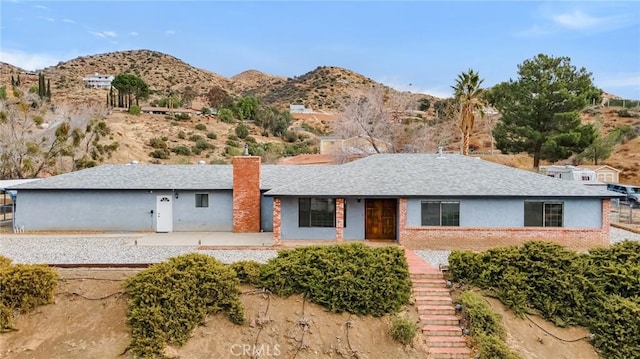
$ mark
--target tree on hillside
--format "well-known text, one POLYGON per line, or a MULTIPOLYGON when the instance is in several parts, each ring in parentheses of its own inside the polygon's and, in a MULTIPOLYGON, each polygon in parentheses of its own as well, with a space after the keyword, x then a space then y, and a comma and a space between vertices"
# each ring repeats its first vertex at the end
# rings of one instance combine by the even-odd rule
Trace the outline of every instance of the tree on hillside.
POLYGON ((263 135, 268 135, 269 132, 276 136, 282 136, 288 128, 292 121, 291 113, 285 110, 282 111, 274 107, 265 107, 261 106, 257 109, 255 122, 254 123, 263 128, 263 135))
POLYGON ((257 111, 260 106, 259 100, 255 97, 250 96, 246 97, 242 97, 236 100, 233 105, 233 109, 238 118, 245 120, 250 120, 255 121, 256 117, 257 111))
POLYGON ((207 92, 206 96, 209 102, 210 106, 218 110, 230 106, 232 102, 231 96, 222 88, 218 86, 214 86, 207 92))
POLYGON ((147 98, 149 94, 149 89, 147 84, 138 76, 131 74, 120 74, 115 76, 114 80, 112 81, 111 85, 118 90, 118 96, 119 100, 118 107, 125 107, 129 108, 133 103, 133 99, 135 99, 135 104, 139 106, 139 100, 147 98))
POLYGON ((504 153, 516 153, 525 151, 533 156, 533 166, 537 168, 541 159, 555 161, 568 158, 573 154, 581 152, 592 143, 595 137, 595 128, 591 125, 582 125, 579 113, 592 99, 600 96, 601 91, 594 87, 590 73, 583 68, 578 69, 572 66, 568 57, 560 57, 556 58, 541 54, 532 59, 524 61, 518 68, 518 79, 496 85, 489 93, 488 99, 501 114, 502 118, 493 131, 497 148, 504 153))
POLYGON ((583 152, 578 155, 578 159, 587 159, 593 162, 594 165, 598 165, 600 161, 607 159, 611 154, 614 147, 617 141, 615 132, 605 136, 600 133, 603 126, 603 118, 597 117, 593 127, 596 129, 596 134, 591 144, 585 148, 583 152))
POLYGON ((475 117, 477 113, 481 116, 484 116, 482 111, 484 106, 483 91, 480 87, 483 81, 479 76, 479 74, 470 69, 458 75, 455 86, 451 86, 454 91, 454 98, 459 108, 459 127, 462 133, 463 140, 462 145, 462 155, 468 155, 469 147, 469 140, 470 134, 474 127, 475 117))
POLYGON ((190 107, 192 103, 193 99, 194 99, 198 96, 198 92, 191 87, 192 86, 187 86, 183 89, 182 94, 182 102, 186 107, 190 107))
POLYGON ((42 111, 35 113, 23 98, 17 103, 0 102, 0 143, 4 144, 0 148, 0 179, 29 178, 36 177, 46 174, 55 174, 95 165, 111 154, 118 146, 117 142, 106 144, 99 143, 109 131, 100 108, 81 107, 69 111, 64 108, 58 108, 54 111, 46 113, 42 111), (45 119, 50 126, 43 126, 45 119))

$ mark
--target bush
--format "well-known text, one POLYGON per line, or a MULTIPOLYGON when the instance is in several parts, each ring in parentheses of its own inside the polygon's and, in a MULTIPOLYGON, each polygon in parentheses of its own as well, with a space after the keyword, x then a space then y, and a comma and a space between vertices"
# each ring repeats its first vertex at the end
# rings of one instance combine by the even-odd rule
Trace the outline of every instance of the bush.
POLYGON ((131 105, 128 111, 130 113, 128 114, 136 115, 140 115, 141 113, 141 107, 137 105, 131 105))
POLYGON ((171 151, 179 155, 182 155, 187 156, 191 155, 191 151, 188 147, 184 146, 177 146, 173 148, 172 147, 171 151))
POLYGON ((252 260, 244 260, 242 261, 238 261, 230 264, 231 269, 235 271, 241 283, 247 283, 255 285, 259 284, 262 264, 252 260))
POLYGON ((230 139, 229 138, 226 142, 226 145, 233 147, 240 147, 240 143, 238 141, 230 139))
POLYGON ((207 129, 205 124, 200 123, 195 125, 195 129, 199 130, 204 131, 207 129))
POLYGON ((149 141, 149 145, 154 148, 159 149, 166 149, 167 147, 166 140, 163 140, 159 138, 151 138, 149 141))
POLYGON ((170 157, 170 152, 166 149, 157 149, 149 153, 149 155, 153 158, 160 159, 169 159, 170 157))
POLYGON ((482 358, 493 358, 514 359, 521 357, 510 350, 504 341, 505 335, 505 330, 499 315, 493 311, 480 295, 471 291, 466 291, 461 293, 458 299, 462 305, 464 321, 468 326, 474 343, 478 348, 482 358))
POLYGON ((329 246, 312 246, 280 251, 277 256, 262 267, 260 282, 264 287, 281 296, 288 296, 295 293, 302 294, 311 301, 327 307, 331 312, 341 312, 346 311, 355 314, 381 316, 387 313, 396 312, 409 301, 411 287, 407 263, 402 249, 393 247, 368 247, 360 243, 329 246))
POLYGON ((180 139, 185 139, 186 137, 186 136, 185 132, 181 130, 180 132, 179 130, 178 137, 180 139))
POLYGON ((236 126, 235 131, 234 131, 238 138, 242 139, 246 138, 249 134, 249 130, 247 126, 242 123, 241 123, 236 126))
POLYGON ((213 140, 217 139, 217 134, 214 132, 208 132, 206 136, 210 139, 215 139, 213 140))
POLYGON ((406 318, 398 316, 394 316, 392 320, 391 327, 391 332, 393 339, 403 344, 407 345, 412 343, 417 331, 416 324, 410 320, 406 318))
POLYGON ((450 269, 456 279, 491 290, 517 313, 523 313, 534 307, 542 316, 561 326, 578 324, 587 326, 597 336, 593 343, 605 358, 639 357, 640 343, 638 338, 640 309, 640 242, 624 241, 607 248, 595 249, 586 254, 579 254, 557 245, 543 242, 527 242, 521 247, 496 248, 479 254, 455 251, 450 256, 450 269))
POLYGON ((191 141, 196 142, 201 140, 205 140, 204 139, 201 135, 194 134, 189 137, 190 142, 191 141))
POLYGON ((244 138, 245 142, 248 143, 257 143, 257 142, 255 138, 251 136, 248 136, 244 138))
POLYGON ((619 117, 627 117, 625 118, 633 117, 633 115, 628 109, 624 108, 619 110, 618 109, 617 113, 619 117))
POLYGON ((53 269, 45 265, 34 265, 18 264, 12 265, 10 260, 5 257, 0 257, 0 301, 0 332, 12 327, 13 312, 26 313, 32 310, 39 305, 49 304, 53 302, 54 294, 54 290, 57 284, 58 276, 57 272, 53 269))
POLYGON ((223 310, 233 323, 240 324, 244 323, 242 303, 239 298, 239 281, 234 270, 213 258, 206 255, 192 253, 169 259, 169 261, 154 265, 126 281, 124 285, 127 292, 131 297, 127 314, 132 336, 130 347, 135 355, 141 357, 161 357, 162 350, 168 344, 184 344, 195 327, 203 321, 206 316, 223 310))

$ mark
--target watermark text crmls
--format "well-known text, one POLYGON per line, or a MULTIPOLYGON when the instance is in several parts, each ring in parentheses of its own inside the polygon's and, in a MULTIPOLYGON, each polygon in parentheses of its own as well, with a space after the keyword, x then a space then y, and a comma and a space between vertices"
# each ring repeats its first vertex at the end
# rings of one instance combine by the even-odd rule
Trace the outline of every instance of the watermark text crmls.
POLYGON ((233 344, 230 348, 230 352, 232 356, 237 357, 248 357, 252 358, 257 357, 264 358, 275 357, 279 357, 281 354, 281 349, 279 344, 233 344))

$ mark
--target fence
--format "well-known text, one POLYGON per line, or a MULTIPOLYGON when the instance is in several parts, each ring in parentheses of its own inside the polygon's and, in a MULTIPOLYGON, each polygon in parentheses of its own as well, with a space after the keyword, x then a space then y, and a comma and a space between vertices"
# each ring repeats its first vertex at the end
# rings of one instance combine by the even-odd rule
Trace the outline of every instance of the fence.
POLYGON ((640 225, 640 207, 636 204, 633 208, 628 204, 619 201, 614 199, 611 204, 611 222, 617 222, 623 224, 640 225))

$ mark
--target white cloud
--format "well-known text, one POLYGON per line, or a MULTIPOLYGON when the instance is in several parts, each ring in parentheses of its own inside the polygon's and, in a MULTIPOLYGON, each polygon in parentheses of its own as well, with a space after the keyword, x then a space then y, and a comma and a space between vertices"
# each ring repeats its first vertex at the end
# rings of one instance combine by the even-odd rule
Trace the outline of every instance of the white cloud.
POLYGON ((48 7, 47 7, 43 5, 34 5, 33 8, 41 9, 44 10, 48 10, 48 7))
POLYGON ((168 30, 164 32, 166 33, 165 34, 170 36, 176 34, 176 31, 172 30, 168 30))
POLYGON ((97 37, 102 38, 113 38, 117 37, 117 33, 112 31, 106 31, 98 32, 90 31, 89 33, 97 37))
POLYGON ((0 49, 0 61, 5 62, 24 69, 32 71, 55 65, 62 60, 62 57, 51 54, 41 53, 26 53, 18 50, 0 49))
POLYGON ((135 36, 133 37, 138 36, 139 36, 139 33, 134 31, 129 33, 130 36, 135 36))
POLYGON ((75 23, 75 21, 70 19, 63 19, 62 22, 67 23, 71 23, 71 24, 75 23))
POLYGON ((552 20, 556 23, 562 26, 567 28, 580 30, 592 28, 600 25, 607 22, 607 18, 602 18, 594 17, 584 13, 579 10, 574 10, 574 11, 566 13, 556 15, 552 16, 552 20))

